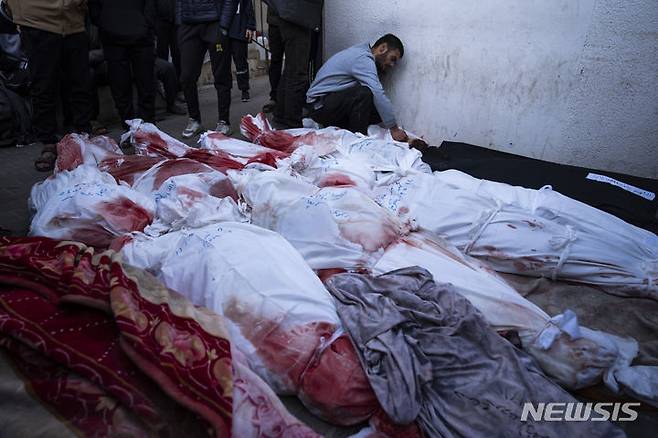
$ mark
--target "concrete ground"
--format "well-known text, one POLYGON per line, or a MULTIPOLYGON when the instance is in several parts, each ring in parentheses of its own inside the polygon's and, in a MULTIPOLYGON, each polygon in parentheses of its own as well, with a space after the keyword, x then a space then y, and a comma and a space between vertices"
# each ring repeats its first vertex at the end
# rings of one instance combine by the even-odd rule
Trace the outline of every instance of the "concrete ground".
MULTIPOLYGON (((38 146, 32 145, 21 148, 0 148, 0 224, 0 235, 22 236, 27 234, 30 220, 27 205, 27 201, 32 186, 51 174, 35 171, 33 163, 40 153, 38 146)), ((239 132, 239 122, 242 115, 258 113, 263 105, 269 98, 269 84, 266 76, 261 76, 251 80, 251 101, 247 103, 240 102, 240 92, 234 84, 232 95, 231 120, 234 138, 242 138, 239 132)), ((295 397, 281 397, 290 412, 323 436, 330 438, 342 438, 358 432, 361 427, 339 428, 324 422, 311 415, 295 397)), ((654 412, 642 412, 638 421, 631 423, 617 423, 625 429, 629 437, 653 437, 658 429, 658 415, 654 412)), ((217 119, 216 95, 213 86, 205 86, 200 89, 200 101, 203 120, 206 129, 214 129, 217 119)), ((198 139, 183 140, 180 135, 187 122, 187 116, 175 116, 164 114, 162 102, 160 102, 158 116, 163 119, 157 122, 160 129, 190 145, 194 145, 198 139)), ((118 140, 122 133, 119 120, 114 111, 108 89, 101 89, 102 110, 99 118, 110 130, 110 136, 118 140)))

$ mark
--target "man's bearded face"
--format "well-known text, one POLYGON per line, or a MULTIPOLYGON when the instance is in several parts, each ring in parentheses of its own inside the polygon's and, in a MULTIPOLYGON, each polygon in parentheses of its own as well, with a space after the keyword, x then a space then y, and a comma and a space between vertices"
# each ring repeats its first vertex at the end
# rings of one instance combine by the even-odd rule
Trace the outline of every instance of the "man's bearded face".
POLYGON ((400 51, 396 49, 387 49, 381 53, 375 54, 375 60, 378 71, 380 74, 384 74, 394 67, 400 58, 400 51))

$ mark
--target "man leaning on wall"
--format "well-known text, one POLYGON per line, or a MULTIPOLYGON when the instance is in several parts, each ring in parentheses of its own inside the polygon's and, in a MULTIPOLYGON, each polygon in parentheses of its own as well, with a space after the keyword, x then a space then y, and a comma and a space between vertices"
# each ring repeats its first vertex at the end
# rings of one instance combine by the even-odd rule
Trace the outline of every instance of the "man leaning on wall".
POLYGON ((43 145, 41 155, 35 162, 35 167, 41 171, 49 171, 53 169, 56 158, 57 106, 60 73, 69 81, 70 102, 74 128, 79 132, 91 132, 90 118, 91 108, 89 80, 88 39, 85 29, 85 22, 87 11, 87 0, 54 1, 50 0, 6 0, 13 22, 20 26, 21 40, 24 45, 29 61, 31 82, 30 95, 33 108, 32 124, 36 140, 43 145))
POLYGON ((404 45, 396 35, 388 34, 378 39, 373 45, 363 43, 346 49, 333 55, 322 67, 307 94, 306 112, 311 119, 325 126, 335 126, 355 132, 367 133, 370 124, 379 124, 388 129, 394 140, 405 142, 409 140, 406 132, 398 126, 393 106, 386 94, 380 79, 394 68, 397 63, 404 55, 404 45))

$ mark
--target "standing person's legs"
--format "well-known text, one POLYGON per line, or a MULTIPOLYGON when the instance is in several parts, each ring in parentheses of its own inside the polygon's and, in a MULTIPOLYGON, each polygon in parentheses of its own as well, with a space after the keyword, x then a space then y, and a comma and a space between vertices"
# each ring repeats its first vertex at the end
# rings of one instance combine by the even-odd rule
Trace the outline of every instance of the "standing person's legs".
POLYGON ((99 116, 100 112, 100 103, 98 95, 99 81, 99 74, 97 71, 98 67, 94 68, 90 68, 90 81, 91 103, 91 109, 90 120, 97 120, 99 116))
POLYGON ((108 79, 112 96, 118 113, 125 129, 125 121, 135 118, 133 99, 131 66, 128 47, 109 44, 105 44, 103 48, 105 57, 107 63, 108 79))
POLYGON ((178 27, 179 45, 181 56, 181 83, 187 104, 189 117, 201 123, 197 85, 207 47, 206 43, 201 39, 200 32, 200 28, 204 25, 192 25, 182 24, 178 27))
POLYGON ((249 91, 250 88, 249 83, 249 79, 248 50, 248 43, 245 41, 234 39, 230 39, 232 56, 236 69, 236 76, 238 87, 241 91, 249 91))
POLYGON ((278 92, 277 106, 275 112, 275 121, 287 127, 294 128, 302 126, 302 110, 306 100, 305 96, 308 86, 308 69, 311 38, 310 31, 291 23, 283 22, 280 28, 284 45, 285 63, 282 77, 278 92))
POLYGON ((268 39, 271 55, 269 70, 269 80, 271 88, 270 95, 271 100, 276 101, 277 97, 277 92, 281 77, 283 62, 283 57, 284 53, 283 48, 283 43, 280 30, 278 26, 270 25, 269 30, 268 39))
POLYGON ((58 89, 58 80, 60 73, 60 61, 62 45, 62 36, 28 27, 22 27, 21 40, 24 45, 30 64, 30 77, 31 81, 30 94, 33 109, 32 120, 33 129, 36 140, 45 144, 51 144, 56 142, 57 119, 56 112, 56 104, 58 89))
POLYGON ((176 105, 176 96, 178 88, 178 82, 174 65, 159 58, 155 60, 155 74, 156 80, 162 82, 164 90, 166 104, 167 106, 167 111, 174 114, 186 114, 185 110, 176 105))
POLYGON ((231 58, 230 41, 228 37, 222 34, 219 30, 219 22, 206 25, 204 36, 209 51, 214 80, 214 85, 217 93, 218 113, 218 122, 223 121, 230 125, 230 111, 232 80, 231 69, 231 58))
POLYGON ((180 83, 181 71, 181 60, 179 47, 177 33, 177 28, 178 26, 174 23, 170 23, 170 26, 168 30, 169 34, 169 47, 173 64, 176 70, 176 75, 178 83, 180 83))
POLYGON ((90 121, 92 126, 92 134, 97 135, 102 135, 107 134, 107 128, 98 121, 100 114, 100 104, 99 95, 98 95, 100 86, 107 83, 107 66, 106 62, 104 62, 94 67, 90 68, 90 87, 91 109, 90 121))
POLYGON ((166 21, 161 19, 157 19, 155 24, 156 44, 156 53, 158 58, 168 61, 170 52, 170 24, 166 21))
POLYGON ((156 25, 156 49, 157 57, 168 62, 170 57, 176 71, 177 81, 180 77, 180 54, 178 47, 177 27, 174 23, 163 20, 157 20, 156 25))
POLYGON ((62 60, 62 66, 70 92, 69 99, 73 127, 78 132, 91 133, 91 126, 90 122, 91 114, 91 86, 89 70, 89 58, 88 37, 85 32, 82 32, 64 37, 64 46, 62 60))
MULTIPOLYGON (((67 77, 64 67, 62 65, 60 72, 59 85, 59 106, 61 110, 62 118, 62 132, 66 134, 74 132, 73 123, 73 117, 71 105, 71 97, 70 82, 67 77)), ((62 58, 64 57, 64 47, 63 49, 62 58)))
POLYGON ((129 49, 132 69, 133 77, 138 93, 138 116, 147 122, 155 122, 155 90, 154 69, 155 57, 153 43, 146 45, 134 46, 129 49))

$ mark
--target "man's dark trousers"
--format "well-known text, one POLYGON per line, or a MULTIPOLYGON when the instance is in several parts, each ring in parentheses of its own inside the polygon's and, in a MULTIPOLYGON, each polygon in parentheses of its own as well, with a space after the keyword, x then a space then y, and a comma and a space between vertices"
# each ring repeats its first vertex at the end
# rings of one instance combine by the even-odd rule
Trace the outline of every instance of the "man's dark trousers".
POLYGON ((280 83, 283 65, 283 57, 284 53, 283 48, 283 43, 280 30, 278 25, 269 24, 268 42, 269 44, 271 56, 269 70, 269 80, 271 89, 270 94, 270 99, 277 102, 278 96, 277 97, 278 87, 280 83))
POLYGON ((156 36, 157 40, 156 47, 157 57, 168 62, 170 53, 171 55, 171 60, 176 70, 177 79, 179 78, 181 73, 180 53, 179 51, 177 33, 177 27, 174 22, 158 19, 156 22, 156 36))
POLYGON ((163 84, 165 101, 168 107, 172 106, 175 102, 178 89, 178 81, 174 64, 159 58, 155 60, 155 80, 159 81, 163 84))
POLYGON ((83 32, 64 36, 24 26, 21 30, 21 39, 24 45, 30 64, 30 72, 32 84, 30 90, 33 109, 32 123, 36 140, 48 144, 56 142, 57 122, 57 101, 59 97, 59 79, 61 73, 68 82, 73 128, 79 132, 91 132, 90 120, 91 106, 88 51, 88 39, 87 34, 83 32))
POLYGON ((294 128, 302 126, 302 112, 305 101, 305 96, 309 82, 308 71, 311 42, 311 31, 292 23, 282 20, 279 26, 283 43, 285 58, 284 70, 278 86, 274 120, 279 124, 285 127, 294 128))
POLYGON ((248 42, 246 41, 230 38, 230 47, 231 53, 236 69, 236 79, 239 90, 243 91, 247 91, 250 89, 249 80, 248 47, 248 42))
POLYGON ((123 122, 138 117, 148 122, 153 122, 155 118, 155 90, 154 73, 155 53, 154 42, 152 41, 148 44, 124 45, 117 45, 105 43, 103 47, 105 58, 107 62, 108 78, 114 102, 118 112, 123 122), (137 88, 138 96, 138 110, 135 114, 133 100, 133 80, 137 88))
POLYGON ((381 119, 373 101, 373 96, 372 92, 368 87, 362 86, 355 86, 342 91, 327 94, 321 98, 320 102, 308 105, 308 116, 318 123, 324 126, 333 126, 345 129, 354 132, 359 132, 367 135, 367 130, 370 125, 380 123, 381 119))
POLYGON ((189 117, 200 122, 201 120, 197 84, 201 71, 206 50, 209 52, 214 80, 214 85, 217 92, 218 114, 218 120, 230 121, 229 117, 232 85, 230 44, 228 36, 224 35, 220 32, 218 22, 197 24, 180 24, 178 28, 179 42, 179 47, 181 55, 181 81, 188 108, 189 117))

